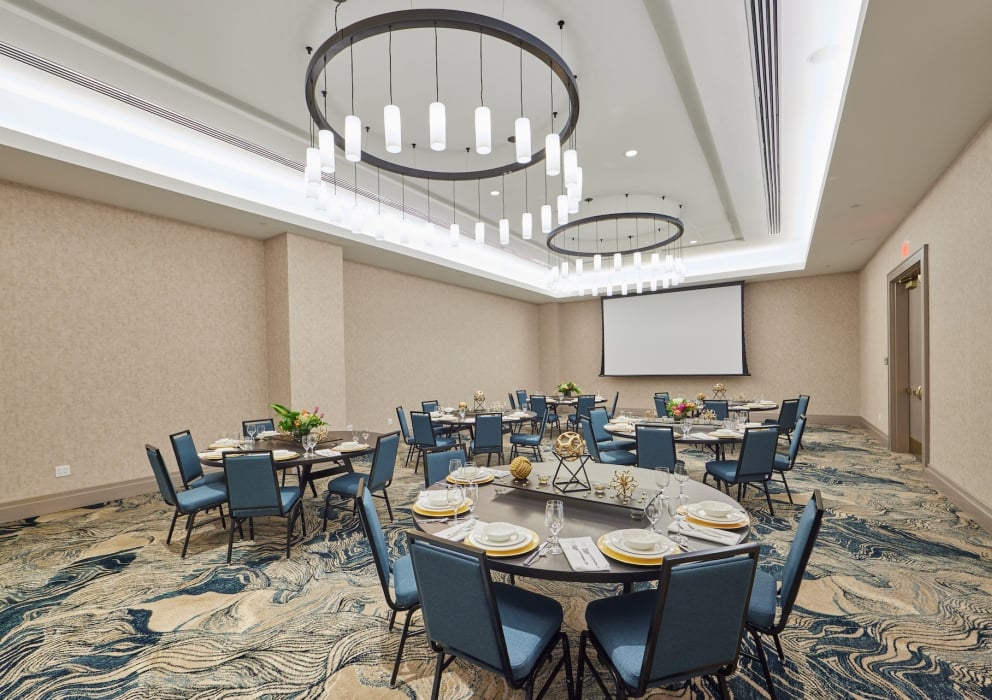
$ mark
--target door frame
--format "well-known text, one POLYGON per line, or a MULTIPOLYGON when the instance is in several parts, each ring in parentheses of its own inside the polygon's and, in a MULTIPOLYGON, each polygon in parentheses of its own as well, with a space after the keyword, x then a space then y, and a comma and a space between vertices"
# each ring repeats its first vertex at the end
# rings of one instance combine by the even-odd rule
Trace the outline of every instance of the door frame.
POLYGON ((922 311, 922 358, 923 386, 922 407, 923 427, 921 463, 925 469, 929 466, 930 423, 929 340, 929 284, 928 245, 923 245, 920 249, 906 258, 887 275, 888 302, 888 360, 889 449, 896 452, 909 452, 910 429, 909 408, 910 396, 903 391, 909 380, 909 348, 905 340, 908 336, 908 292, 902 283, 907 277, 918 274, 922 281, 920 287, 922 311))

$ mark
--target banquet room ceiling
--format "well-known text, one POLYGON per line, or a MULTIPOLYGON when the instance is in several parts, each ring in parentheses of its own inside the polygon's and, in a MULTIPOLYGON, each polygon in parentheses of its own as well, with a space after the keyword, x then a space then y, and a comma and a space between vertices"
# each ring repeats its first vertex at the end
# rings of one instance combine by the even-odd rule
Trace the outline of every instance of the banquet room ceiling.
MULTIPOLYGON (((992 63, 992 4, 984 0, 809 0, 781 3, 781 232, 770 232, 745 2, 656 0, 437 1, 405 0, 211 0, 148 0, 0 0, 0 41, 73 70, 297 163, 311 139, 303 89, 308 47, 317 47, 338 28, 376 14, 414 8, 449 8, 490 15, 529 31, 562 55, 576 77, 581 104, 575 141, 584 174, 583 213, 649 208, 661 195, 682 205, 687 282, 858 271, 940 177, 992 113, 992 95, 985 78, 992 63), (810 96, 791 88, 835 63, 845 68, 836 118, 830 121, 822 171, 804 172, 810 96), (852 47, 800 45, 795 28, 815 21, 836 4, 853 6, 857 18, 852 47), (803 199, 813 202, 808 231, 799 231, 790 212, 803 199), (797 262, 751 264, 748 257, 771 259, 777 248, 801 251, 797 262)), ((0 110, 0 178, 259 238, 287 231, 330 238, 344 247, 346 258, 534 301, 551 300, 542 290, 437 259, 432 253, 385 245, 302 215, 252 203, 213 188, 114 163, 108 155, 61 146, 8 126, 0 110)), ((455 200, 464 231, 478 212, 493 227, 502 213, 524 210, 524 176, 518 172, 501 181, 458 183, 455 200)), ((449 123, 457 121, 456 103, 477 106, 479 89, 477 55, 454 56, 458 43, 446 38, 437 89, 449 106, 449 123)), ((513 149, 495 124, 501 111, 510 121, 518 108, 518 64, 514 53, 492 48, 491 61, 505 76, 487 77, 494 116, 494 151, 513 149)), ((382 92, 367 94, 388 70, 386 44, 372 41, 354 49, 358 109, 381 111, 382 92)), ((427 184, 362 167, 357 168, 358 187, 425 212, 427 184)), ((394 83, 434 85, 433 54, 413 58, 411 43, 425 43, 414 32, 394 44, 394 83)), ((417 137, 416 117, 405 112, 403 163, 430 163, 426 132, 417 137)), ((523 261, 551 264, 540 232, 525 242, 516 231, 509 253, 523 261)), ((432 219, 452 219, 452 184, 431 183, 432 219)), ((526 202, 534 213, 545 198, 544 166, 528 167, 526 202)), ((470 139, 459 124, 451 123, 447 160, 463 158, 470 139)), ((347 113, 347 70, 329 86, 331 108, 347 113)), ((546 67, 538 82, 528 72, 526 101, 548 100, 546 67)), ((355 172, 339 157, 338 175, 351 182, 355 172)), ((542 140, 546 125, 535 125, 535 142, 542 140)), ((561 178, 550 178, 552 199, 561 178)))

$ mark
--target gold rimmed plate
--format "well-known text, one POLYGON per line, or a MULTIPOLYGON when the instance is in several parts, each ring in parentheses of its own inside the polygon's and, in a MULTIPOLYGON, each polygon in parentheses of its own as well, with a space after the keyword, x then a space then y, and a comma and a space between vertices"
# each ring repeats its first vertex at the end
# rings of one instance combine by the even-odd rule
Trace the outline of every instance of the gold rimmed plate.
POLYGON ((474 531, 466 538, 466 542, 471 545, 485 551, 487 556, 496 558, 513 557, 528 553, 537 547, 541 539, 538 534, 526 528, 519 528, 524 534, 525 540, 517 546, 512 548, 499 547, 498 548, 481 544, 474 539, 474 531))
POLYGON ((615 531, 603 535, 599 537, 596 543, 598 548, 603 554, 612 559, 625 563, 640 566, 656 566, 661 565, 664 555, 679 553, 681 551, 677 546, 661 555, 636 555, 628 553, 617 548, 611 540, 619 531, 615 531))
POLYGON ((478 484, 484 484, 493 481, 495 477, 491 471, 488 470, 471 479, 462 478, 454 474, 449 474, 446 478, 447 482, 461 485, 465 485, 473 483, 478 484))
MULTIPOLYGON (((455 511, 451 507, 447 506, 437 508, 424 504, 420 501, 413 503, 412 510, 417 514, 429 517, 447 517, 455 515, 455 511)), ((457 510, 457 514, 462 514, 468 511, 472 499, 465 499, 457 510)))

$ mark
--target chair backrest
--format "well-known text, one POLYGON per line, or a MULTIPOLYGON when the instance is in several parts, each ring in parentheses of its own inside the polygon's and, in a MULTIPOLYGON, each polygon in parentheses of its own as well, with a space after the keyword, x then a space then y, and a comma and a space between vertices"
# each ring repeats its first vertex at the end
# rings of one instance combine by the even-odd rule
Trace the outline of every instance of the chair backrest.
POLYGON ((412 442, 412 439, 409 426, 407 422, 405 411, 402 406, 397 406, 396 409, 397 420, 405 442, 409 444, 412 442))
POLYGON ((436 400, 430 400, 426 401, 422 401, 422 410, 427 413, 434 412, 439 410, 439 402, 436 400))
POLYGON ((788 465, 787 469, 792 469, 795 465, 796 460, 804 431, 806 420, 805 416, 800 416, 796 421, 794 429, 792 433, 788 453, 788 465))
POLYGON ((527 397, 527 391, 523 389, 519 390, 516 390, 517 403, 520 409, 523 410, 527 409, 528 404, 527 397))
POLYGON ((413 444, 422 447, 436 447, 436 441, 432 422, 428 412, 419 411, 411 411, 410 414, 413 433, 413 444))
POLYGON ((158 486, 163 499, 169 506, 177 506, 177 500, 175 488, 168 474, 166 466, 160 450, 156 447, 145 444, 146 454, 152 469, 158 486))
POLYGON ((502 445, 502 413, 483 413, 476 415, 474 448, 477 452, 480 448, 500 448, 502 445))
POLYGON ((399 432, 395 431, 378 437, 369 474, 368 490, 377 491, 389 485, 393 477, 399 442, 399 432))
POLYGON ((609 419, 605 409, 597 407, 590 410, 588 416, 593 429, 593 433, 597 442, 607 441, 612 439, 610 434, 606 431, 605 426, 609 419))
POLYGON ((243 434, 248 434, 250 425, 254 427, 256 432, 263 431, 274 431, 274 422, 272 418, 266 418, 264 419, 258 419, 242 421, 242 428, 243 434))
POLYGON ((677 460, 673 428, 665 426, 650 426, 638 424, 635 429, 635 433, 638 467, 652 469, 663 468, 673 470, 677 460))
POLYGON ((537 415, 537 420, 543 415, 547 419, 548 404, 547 403, 547 397, 543 395, 531 395, 529 400, 530 410, 534 411, 537 415))
POLYGON ((619 391, 616 390, 612 406, 608 413, 608 417, 612 419, 616 412, 618 404, 619 398, 619 391))
POLYGON ((170 439, 184 486, 203 475, 203 470, 195 444, 189 430, 185 430, 170 435, 170 439))
POLYGON ((541 412, 534 411, 538 414, 535 419, 541 423, 537 434, 537 442, 539 443, 543 441, 545 430, 547 426, 550 409, 544 406, 541 412))
POLYGON ((492 583, 485 552, 425 534, 408 532, 410 554, 420 599, 425 630, 429 640, 449 653, 464 657, 512 680, 507 649, 500 617, 492 589, 492 583))
POLYGON ((654 401, 656 413, 659 417, 667 415, 667 407, 669 400, 669 394, 666 392, 659 392, 654 395, 654 401))
POLYGON ((782 610, 780 619, 776 625, 778 629, 784 628, 796 599, 807 565, 820 530, 824 513, 824 507, 820 490, 816 489, 806 506, 800 519, 797 530, 785 562, 782 572, 780 596, 782 610))
POLYGON ((583 438, 586 444, 586 448, 594 462, 600 462, 601 458, 591 421, 589 417, 581 417, 579 420, 583 438))
POLYGON ((767 426, 746 428, 743 439, 740 456, 737 463, 736 476, 738 480, 742 477, 770 476, 773 470, 774 460, 778 438, 778 425, 769 425, 767 426))
POLYGON ((576 414, 578 418, 588 417, 589 413, 595 406, 596 396, 591 394, 589 395, 580 395, 577 401, 576 414))
POLYGON ((717 420, 726 420, 729 416, 729 402, 726 400, 717 400, 710 399, 702 401, 704 410, 712 410, 715 414, 717 420))
POLYGON ((393 600, 390 588, 390 578, 391 570, 387 545, 371 493, 364 485, 364 479, 360 479, 356 491, 356 499, 359 517, 367 538, 380 582, 385 596, 389 602, 393 600))
POLYGON ((451 449, 431 452, 425 454, 425 466, 424 473, 425 487, 429 487, 433 484, 445 480, 449 472, 449 464, 452 459, 459 459, 463 465, 467 462, 466 451, 463 445, 459 445, 451 449))
POLYGON ((778 419, 778 424, 782 431, 792 431, 794 428, 797 417, 798 417, 799 399, 785 399, 782 402, 778 419))
POLYGON ((273 462, 271 451, 252 451, 248 452, 224 452, 224 469, 228 492, 229 508, 233 517, 241 518, 268 515, 285 515, 273 462))
POLYGON ((507 394, 510 407, 515 410, 517 409, 517 405, 514 397, 512 393, 508 392, 508 394, 507 394))
POLYGON ((648 632, 637 692, 630 695, 641 696, 648 685, 663 679, 676 680, 723 671, 728 673, 736 664, 760 548, 754 543, 724 548, 666 556, 662 562, 658 586, 658 593, 648 632))
POLYGON ((808 408, 810 400, 810 395, 800 395, 798 399, 797 416, 808 416, 808 408))

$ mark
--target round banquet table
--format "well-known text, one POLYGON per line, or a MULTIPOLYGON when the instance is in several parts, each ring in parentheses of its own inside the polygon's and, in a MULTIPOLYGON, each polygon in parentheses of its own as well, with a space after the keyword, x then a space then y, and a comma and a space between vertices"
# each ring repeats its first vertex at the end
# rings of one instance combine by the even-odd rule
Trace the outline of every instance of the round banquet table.
MULTIPOLYGON (((647 527, 647 519, 632 519, 632 509, 608 504, 609 498, 598 498, 591 492, 563 494, 551 485, 538 486, 536 475, 543 472, 554 476, 557 462, 534 462, 528 486, 524 488, 512 488, 504 485, 512 481, 510 476, 479 486, 479 497, 474 514, 483 522, 502 521, 525 527, 537 533, 543 542, 549 534, 544 524, 545 502, 550 499, 564 499, 564 525, 559 534, 560 538, 591 536, 594 544, 601 535, 614 530, 647 527)), ((623 563, 604 554, 610 570, 596 571, 574 571, 563 554, 539 556, 529 567, 524 565, 532 551, 512 557, 488 556, 490 569, 518 576, 585 583, 629 583, 658 579, 658 565, 642 566, 623 563)), ((684 485, 690 504, 709 499, 724 502, 744 511, 736 501, 716 489, 690 479, 684 485)), ((598 481, 609 482, 617 467, 588 461, 586 468, 591 483, 598 481)), ((643 490, 653 496, 657 491, 652 470, 629 468, 640 486, 635 495, 643 490)), ((451 526, 451 522, 438 523, 437 518, 423 517, 414 513, 414 521, 418 529, 433 534, 451 526)), ((723 546, 694 538, 689 531, 689 550, 695 550, 723 546)), ((655 526, 658 531, 665 533, 672 519, 665 511, 655 526)), ((739 535, 739 542, 745 541, 750 536, 750 525, 729 531, 739 535)), ((666 489, 666 496, 678 495, 678 483, 673 478, 666 489)), ((430 488, 443 489, 445 484, 441 482, 430 488)))
MULTIPOLYGON (((612 435, 632 439, 636 437, 636 424, 658 427, 669 427, 673 429, 673 438, 677 444, 700 444, 711 450, 714 454, 715 459, 721 460, 725 458, 725 446, 743 443, 743 433, 723 434, 715 432, 722 429, 722 424, 708 423, 703 424, 694 423, 687 438, 682 424, 655 420, 637 420, 634 424, 608 423, 603 428, 612 435)), ((748 427, 756 427, 762 424, 748 423, 748 427)))

